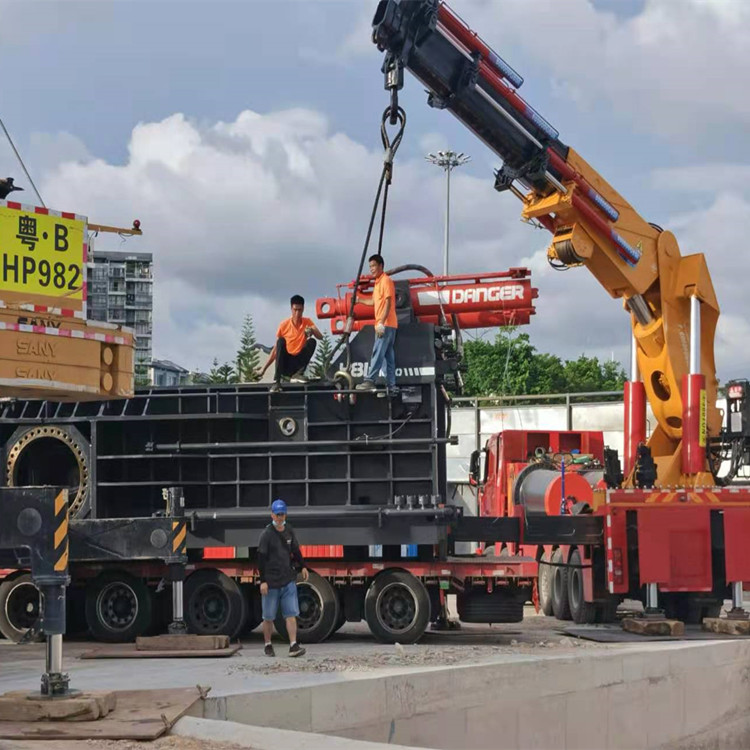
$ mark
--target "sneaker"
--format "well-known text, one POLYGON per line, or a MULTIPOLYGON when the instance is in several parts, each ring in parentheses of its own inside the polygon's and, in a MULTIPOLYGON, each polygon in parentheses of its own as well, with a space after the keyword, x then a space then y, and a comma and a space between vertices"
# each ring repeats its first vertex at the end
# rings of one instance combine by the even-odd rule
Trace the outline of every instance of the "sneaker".
POLYGON ((400 390, 397 386, 392 388, 387 388, 384 390, 379 390, 377 394, 377 398, 394 398, 398 397, 400 393, 400 390))
POLYGON ((292 383, 303 384, 309 382, 302 371, 301 371, 291 376, 290 381, 292 383))
POLYGON ((370 380, 363 380, 363 382, 355 386, 355 390, 364 391, 372 391, 376 390, 376 386, 374 382, 370 380))
POLYGON ((306 653, 306 649, 301 647, 298 643, 294 643, 289 650, 289 656, 295 658, 293 657, 298 657, 303 655, 306 653))
POLYGON ((272 393, 279 393, 281 390, 279 383, 275 383, 270 387, 269 392, 272 393))
POLYGON ((268 657, 273 657, 275 656, 275 652, 272 643, 271 645, 270 643, 265 645, 264 650, 264 655, 268 657))

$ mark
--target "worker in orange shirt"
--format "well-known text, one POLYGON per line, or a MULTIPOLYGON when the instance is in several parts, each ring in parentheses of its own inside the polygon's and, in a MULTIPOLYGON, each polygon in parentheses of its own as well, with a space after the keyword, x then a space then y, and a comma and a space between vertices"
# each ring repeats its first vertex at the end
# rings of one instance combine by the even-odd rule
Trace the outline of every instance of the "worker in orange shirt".
POLYGON ((369 259, 370 272, 375 281, 372 297, 359 300, 363 304, 374 307, 375 327, 376 338, 367 376, 361 384, 357 385, 357 390, 376 390, 375 380, 384 364, 386 368, 386 382, 387 390, 390 395, 396 395, 395 341, 398 324, 397 320, 394 282, 384 271, 384 260, 380 254, 374 254, 369 259))
POLYGON ((312 337, 322 340, 323 336, 311 319, 303 316, 305 300, 301 295, 293 295, 291 299, 291 316, 280 324, 277 331, 277 342, 260 374, 261 378, 273 362, 276 361, 275 382, 271 388, 271 392, 279 392, 281 377, 289 377, 291 381, 300 383, 307 382, 303 374, 313 355, 316 347, 316 342, 312 337))

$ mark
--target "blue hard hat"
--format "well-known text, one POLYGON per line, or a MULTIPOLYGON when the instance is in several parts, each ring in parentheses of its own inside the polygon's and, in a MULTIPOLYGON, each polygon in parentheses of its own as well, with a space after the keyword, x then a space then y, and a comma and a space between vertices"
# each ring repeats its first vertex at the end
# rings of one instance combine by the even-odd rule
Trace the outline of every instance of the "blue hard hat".
POLYGON ((287 513, 287 506, 285 502, 280 499, 276 499, 272 504, 271 509, 272 513, 279 515, 287 513))

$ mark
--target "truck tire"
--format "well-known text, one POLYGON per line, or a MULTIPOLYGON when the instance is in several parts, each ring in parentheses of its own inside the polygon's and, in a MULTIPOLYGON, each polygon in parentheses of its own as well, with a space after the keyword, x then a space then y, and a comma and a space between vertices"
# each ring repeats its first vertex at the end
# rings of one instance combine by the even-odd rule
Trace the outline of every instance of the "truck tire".
POLYGON ((0 585, 0 632, 10 641, 19 642, 23 637, 28 629, 33 626, 39 616, 39 594, 32 581, 30 572, 6 577, 0 585))
POLYGON ((722 600, 713 598, 699 593, 675 593, 669 592, 661 595, 661 605, 664 609, 665 617, 682 621, 686 624, 701 624, 705 617, 718 617, 723 604, 722 600))
POLYGON ((617 620, 617 610, 620 603, 619 597, 615 596, 609 596, 605 601, 597 604, 597 622, 602 624, 613 623, 617 620))
POLYGON ((576 549, 571 554, 569 559, 568 580, 568 599, 570 615, 576 624, 589 624, 594 622, 596 618, 596 605, 592 602, 585 601, 584 592, 584 576, 580 552, 576 549))
POLYGON ((408 644, 414 643, 420 639, 424 632, 430 619, 430 601, 428 593, 422 582, 404 570, 387 570, 376 577, 368 589, 365 599, 365 618, 372 633, 380 642, 408 644))
POLYGON ((346 615, 344 608, 340 602, 339 607, 339 616, 337 621, 334 626, 333 630, 331 634, 332 635, 339 631, 347 622, 346 615))
POLYGON ((552 568, 552 608, 555 617, 560 620, 570 620, 571 616, 568 598, 568 568, 564 566, 563 554, 561 549, 556 549, 551 558, 552 568))
POLYGON ((248 583, 239 585, 246 599, 247 611, 247 615, 244 628, 241 634, 248 634, 255 630, 262 622, 261 597, 258 586, 248 583))
POLYGON ((196 571, 187 577, 184 586, 184 617, 189 633, 200 635, 226 635, 231 639, 235 638, 244 626, 247 616, 247 602, 237 582, 220 571, 212 568, 203 568, 196 571))
POLYGON ((106 642, 130 642, 147 631, 151 624, 153 611, 153 597, 152 592, 144 581, 124 571, 104 571, 89 584, 86 593, 85 611, 88 628, 95 640, 106 642))
POLYGON ((553 615, 552 596, 553 572, 553 568, 547 564, 543 564, 549 562, 549 557, 546 552, 541 559, 538 568, 538 593, 540 609, 544 615, 549 617, 553 615))
MULTIPOLYGON (((309 571, 308 581, 298 581, 297 586, 300 614, 297 618, 297 628, 298 640, 303 643, 319 643, 325 641, 332 633, 340 617, 340 608, 338 596, 329 581, 313 571, 309 571)), ((285 640, 289 640, 285 620, 279 611, 275 620, 275 627, 280 636, 285 640)))
POLYGON ((73 636, 85 636, 88 629, 85 614, 85 608, 86 592, 84 587, 69 585, 66 590, 66 637, 73 636))

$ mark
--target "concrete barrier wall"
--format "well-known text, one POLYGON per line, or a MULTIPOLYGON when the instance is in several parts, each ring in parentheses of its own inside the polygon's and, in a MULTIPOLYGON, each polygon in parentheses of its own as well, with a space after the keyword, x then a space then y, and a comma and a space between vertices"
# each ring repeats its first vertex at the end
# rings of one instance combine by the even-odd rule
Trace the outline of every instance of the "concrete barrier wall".
POLYGON ((497 750, 516 748, 720 748, 750 746, 750 721, 744 718, 750 705, 750 642, 742 641, 657 643, 584 652, 573 655, 509 656, 494 663, 393 673, 376 677, 354 677, 312 687, 209 698, 204 705, 203 717, 309 732, 329 734, 359 740, 436 748, 490 748, 497 750))

